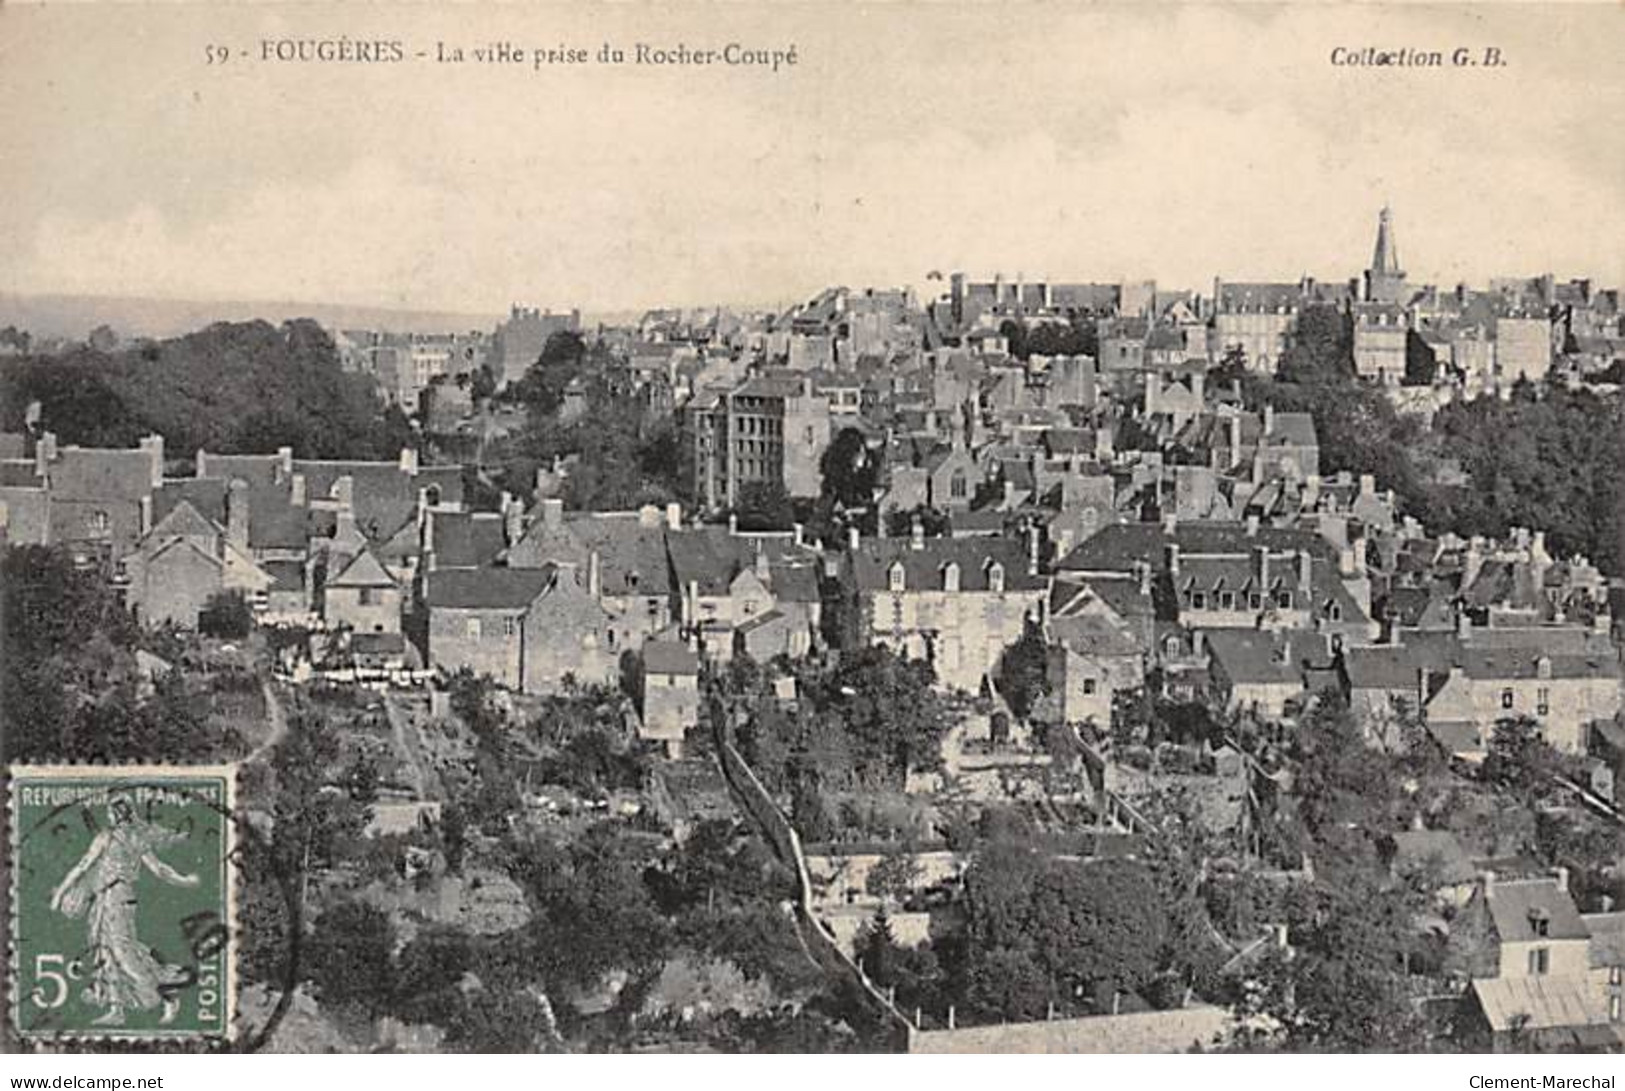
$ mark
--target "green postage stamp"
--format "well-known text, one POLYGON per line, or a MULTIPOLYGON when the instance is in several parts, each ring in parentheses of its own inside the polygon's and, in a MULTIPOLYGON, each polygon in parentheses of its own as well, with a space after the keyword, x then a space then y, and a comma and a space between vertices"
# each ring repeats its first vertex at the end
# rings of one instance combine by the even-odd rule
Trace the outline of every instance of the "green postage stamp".
POLYGON ((11 1014, 17 1033, 28 1039, 191 1039, 228 1037, 231 1029, 233 987, 232 794, 235 773, 231 767, 143 766, 18 766, 10 771, 10 818, 13 866, 11 916, 11 1014))

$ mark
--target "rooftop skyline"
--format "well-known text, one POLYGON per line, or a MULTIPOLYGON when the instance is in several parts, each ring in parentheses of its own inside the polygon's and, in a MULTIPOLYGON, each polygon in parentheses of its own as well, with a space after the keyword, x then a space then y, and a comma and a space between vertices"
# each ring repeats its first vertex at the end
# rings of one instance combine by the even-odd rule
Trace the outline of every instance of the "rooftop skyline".
POLYGON ((0 291, 240 300, 297 300, 492 313, 514 301, 614 313, 658 305, 775 304, 808 298, 825 285, 909 285, 929 295, 928 270, 1058 280, 1147 279, 1201 291, 1216 275, 1235 280, 1348 279, 1368 264, 1378 209, 1391 204, 1410 282, 1448 284, 1543 273, 1625 282, 1625 137, 1611 120, 1625 107, 1625 84, 1609 76, 1625 43, 1625 22, 1612 7, 1222 8, 847 9, 800 5, 774 9, 489 9, 480 16, 419 9, 95 9, 9 6, 0 16, 0 135, 7 195, 0 228, 12 242, 0 291), (203 64, 207 44, 336 37, 400 39, 417 48, 511 40, 527 48, 616 44, 797 46, 799 64, 776 75, 731 68, 507 68, 489 65, 203 64), (1502 49, 1506 68, 1373 68, 1331 64, 1333 49, 1502 49))

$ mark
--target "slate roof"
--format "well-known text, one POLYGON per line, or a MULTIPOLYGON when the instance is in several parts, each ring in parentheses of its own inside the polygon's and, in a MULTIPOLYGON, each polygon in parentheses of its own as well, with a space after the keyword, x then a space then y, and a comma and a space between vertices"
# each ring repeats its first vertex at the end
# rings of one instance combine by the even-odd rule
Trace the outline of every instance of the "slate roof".
POLYGON ((232 478, 244 480, 249 486, 244 492, 249 512, 249 546, 256 549, 304 549, 315 530, 309 509, 292 505, 291 483, 284 481, 281 485, 262 475, 244 477, 235 473, 224 476, 214 476, 216 456, 209 456, 209 477, 167 479, 153 494, 153 518, 156 525, 179 503, 185 501, 205 517, 224 527, 227 521, 226 497, 232 478))
POLYGON ((1590 965, 1595 968, 1618 967, 1625 966, 1625 912, 1616 911, 1604 913, 1583 914, 1582 919, 1590 935, 1589 951, 1590 965))
POLYGON ((698 655, 681 642, 662 640, 649 640, 644 644, 642 652, 645 673, 697 675, 699 670, 698 655))
POLYGON ((430 510, 427 517, 433 521, 431 532, 436 568, 479 568, 491 565, 506 546, 503 517, 499 514, 483 512, 447 512, 430 510))
POLYGON ((1233 684, 1253 685, 1268 684, 1303 684, 1305 667, 1324 664, 1327 659, 1325 639, 1319 634, 1298 632, 1282 633, 1241 629, 1215 629, 1206 631, 1206 643, 1211 656, 1221 667, 1233 684), (1284 648, 1286 653, 1283 658, 1276 653, 1284 648))
POLYGON ((492 568, 474 570, 460 569, 430 572, 427 577, 427 600, 431 609, 500 610, 523 611, 553 583, 557 569, 550 564, 540 568, 526 569, 492 568))
POLYGON ((0 487, 42 487, 45 483, 35 474, 36 464, 33 459, 7 459, 0 462, 0 487))
POLYGON ((1220 282, 1216 304, 1221 311, 1260 311, 1273 312, 1282 307, 1295 309, 1302 300, 1302 292, 1299 283, 1263 282, 1220 282))
POLYGON ((1556 940, 1586 940, 1590 934, 1570 894, 1559 887, 1555 878, 1497 881, 1491 889, 1487 901, 1497 932, 1502 942, 1518 942, 1544 938, 1556 940), (1533 916, 1541 916, 1548 923, 1545 937, 1539 936, 1532 924, 1533 916))
POLYGON ((1296 529, 1262 526, 1250 537, 1243 523, 1204 522, 1179 522, 1171 536, 1158 523, 1129 523, 1108 525, 1077 547, 1058 564, 1060 569, 1080 571, 1131 571, 1136 561, 1147 561, 1160 570, 1164 563, 1165 545, 1172 543, 1179 545, 1183 565, 1185 557, 1204 554, 1249 556, 1256 546, 1266 546, 1274 553, 1309 551, 1314 557, 1335 560, 1332 545, 1315 533, 1296 529))
POLYGON ((119 499, 137 501, 151 492, 152 461, 147 452, 140 449, 105 449, 70 446, 58 449, 58 457, 50 466, 50 486, 53 497, 65 500, 119 499))
POLYGON ((353 558, 338 575, 327 581, 327 587, 383 588, 394 588, 398 584, 371 552, 364 549, 353 558))
POLYGON ((587 552, 597 550, 599 557, 601 594, 613 596, 636 595, 654 597, 667 597, 671 587, 667 556, 666 535, 663 525, 644 526, 639 518, 628 516, 588 516, 566 519, 564 525, 587 552))
POLYGON ((293 472, 305 475, 310 498, 328 498, 337 479, 348 475, 352 480, 352 500, 357 528, 371 540, 380 541, 388 538, 417 510, 419 490, 438 487, 442 504, 460 504, 463 497, 462 467, 458 466, 425 466, 415 475, 404 473, 396 462, 295 460, 293 472))
POLYGON ((303 563, 295 561, 270 561, 261 563, 260 567, 270 576, 273 582, 269 590, 276 592, 291 592, 303 590, 305 571, 303 563))
MULTIPOLYGON (((725 528, 698 527, 666 533, 666 547, 679 588, 684 590, 691 582, 697 583, 701 594, 712 596, 726 595, 739 572, 754 566, 758 543, 768 557, 771 589, 778 595, 776 581, 784 569, 812 566, 815 560, 813 551, 786 538, 730 534, 725 528)), ((789 576, 791 590, 802 597, 808 593, 804 576, 789 576)), ((813 588, 816 593, 815 573, 813 588)))
POLYGON ((907 540, 865 541, 852 559, 853 572, 859 591, 886 591, 890 585, 890 568, 900 561, 904 566, 906 590, 942 590, 944 583, 944 570, 950 562, 959 564, 961 592, 988 591, 988 562, 996 561, 1004 567, 1006 592, 1042 591, 1047 585, 1047 576, 1029 573, 1027 552, 1020 543, 1001 538, 974 538, 958 539, 930 538, 919 551, 907 540))

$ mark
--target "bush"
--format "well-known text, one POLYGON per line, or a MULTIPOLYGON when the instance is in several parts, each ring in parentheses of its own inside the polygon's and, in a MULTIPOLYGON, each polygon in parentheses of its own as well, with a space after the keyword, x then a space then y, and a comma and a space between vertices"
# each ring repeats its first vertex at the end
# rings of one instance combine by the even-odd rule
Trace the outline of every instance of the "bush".
POLYGON ((253 613, 240 592, 233 591, 218 593, 210 597, 199 614, 198 623, 199 632, 205 636, 226 639, 242 639, 246 637, 253 625, 253 613))

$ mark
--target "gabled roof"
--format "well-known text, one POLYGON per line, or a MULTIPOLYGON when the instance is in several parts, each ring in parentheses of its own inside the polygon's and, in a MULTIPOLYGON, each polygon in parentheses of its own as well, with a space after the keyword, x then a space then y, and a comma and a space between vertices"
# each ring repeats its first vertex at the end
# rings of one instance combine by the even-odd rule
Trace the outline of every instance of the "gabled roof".
POLYGON ((381 588, 396 588, 398 584, 369 549, 362 549, 338 575, 327 581, 327 587, 381 588))
POLYGON ((495 610, 523 611, 552 586, 558 570, 550 564, 536 569, 491 568, 474 570, 460 569, 432 572, 427 575, 427 600, 431 609, 495 610))
POLYGON ((57 459, 51 463, 49 474, 53 498, 65 500, 121 500, 136 501, 152 492, 152 459, 147 451, 140 449, 108 449, 67 446, 59 449, 57 459))
POLYGON ((184 500, 170 508, 168 512, 149 532, 147 539, 154 542, 173 536, 199 537, 212 539, 223 533, 219 526, 203 516, 191 503, 184 500))
POLYGON ((1502 977, 1473 980, 1471 987, 1488 1022, 1495 1032, 1518 1030, 1531 1031, 1594 1027, 1612 1035, 1615 1047, 1619 1044, 1619 1032, 1609 1025, 1609 1012, 1603 990, 1593 989, 1585 978, 1576 976, 1533 975, 1524 977, 1502 977))
MULTIPOLYGON (((776 598, 779 593, 776 582, 782 569, 811 566, 816 560, 812 550, 781 537, 734 535, 724 528, 698 527, 668 533, 664 539, 679 590, 685 589, 692 583, 697 584, 702 595, 712 596, 727 595, 734 580, 742 570, 754 567, 758 546, 767 554, 770 587, 776 598)), ((806 595, 805 576, 790 576, 791 585, 797 595, 806 595)))
POLYGON ((1305 668, 1322 665, 1327 659, 1326 641, 1320 634, 1299 632, 1276 632, 1242 629, 1215 629, 1206 631, 1206 643, 1212 659, 1221 666, 1231 683, 1244 685, 1281 684, 1303 685, 1305 668))

